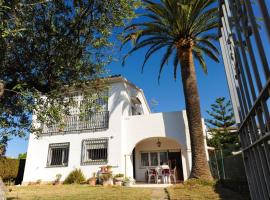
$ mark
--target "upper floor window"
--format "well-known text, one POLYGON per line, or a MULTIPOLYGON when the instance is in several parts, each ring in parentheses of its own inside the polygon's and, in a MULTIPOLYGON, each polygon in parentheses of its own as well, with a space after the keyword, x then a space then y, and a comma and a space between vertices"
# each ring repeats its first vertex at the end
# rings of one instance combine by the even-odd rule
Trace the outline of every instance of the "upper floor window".
POLYGON ((143 114, 143 110, 141 101, 136 97, 132 97, 131 100, 132 98, 131 103, 132 101, 131 109, 132 115, 141 115, 143 114))
POLYGON ((96 139, 91 139, 83 140, 82 145, 82 164, 106 164, 108 160, 108 138, 100 138, 96 139))
POLYGON ((69 144, 71 143, 53 143, 55 144, 50 144, 49 147, 47 162, 47 166, 49 167, 53 167, 68 166, 69 150, 69 144))
POLYGON ((104 91, 100 94, 93 95, 92 97, 88 99, 84 98, 80 104, 81 105, 81 109, 87 112, 88 111, 95 112, 99 112, 108 111, 108 90, 104 91))

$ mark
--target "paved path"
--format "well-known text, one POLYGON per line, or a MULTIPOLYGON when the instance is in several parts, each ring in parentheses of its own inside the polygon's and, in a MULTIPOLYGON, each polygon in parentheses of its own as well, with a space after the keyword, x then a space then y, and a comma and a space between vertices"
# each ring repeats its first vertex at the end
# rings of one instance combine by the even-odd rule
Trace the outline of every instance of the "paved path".
POLYGON ((165 190, 168 187, 172 185, 173 184, 150 184, 140 183, 136 183, 136 184, 131 186, 131 187, 142 188, 151 188, 152 190, 151 200, 169 200, 168 195, 165 190))
POLYGON ((168 196, 166 192, 165 193, 165 188, 153 188, 151 198, 151 200, 168 200, 168 196))
POLYGON ((143 188, 166 188, 172 185, 173 184, 151 184, 141 183, 137 183, 133 185, 130 187, 143 188))

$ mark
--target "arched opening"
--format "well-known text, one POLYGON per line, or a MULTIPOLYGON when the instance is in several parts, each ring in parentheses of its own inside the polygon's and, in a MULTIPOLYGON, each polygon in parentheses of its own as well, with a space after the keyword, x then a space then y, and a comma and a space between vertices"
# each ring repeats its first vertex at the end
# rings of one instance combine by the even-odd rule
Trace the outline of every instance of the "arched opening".
POLYGON ((181 147, 179 143, 175 139, 171 139, 166 137, 152 137, 143 140, 136 144, 132 152, 131 161, 133 165, 133 178, 140 182, 144 182, 147 180, 146 173, 147 168, 155 168, 164 165, 169 165, 170 169, 176 168, 176 178, 178 182, 184 180, 183 173, 182 158, 181 151, 181 147))
POLYGON ((132 95, 131 100, 132 104, 131 105, 131 114, 134 115, 140 115, 144 114, 141 101, 140 100, 138 97, 133 97, 132 95))

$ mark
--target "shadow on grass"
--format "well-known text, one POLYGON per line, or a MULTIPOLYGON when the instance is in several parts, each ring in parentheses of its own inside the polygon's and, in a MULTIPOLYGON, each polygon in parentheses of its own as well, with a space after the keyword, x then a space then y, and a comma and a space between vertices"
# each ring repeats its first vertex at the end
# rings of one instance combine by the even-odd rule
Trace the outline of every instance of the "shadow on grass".
POLYGON ((239 191, 234 191, 231 189, 227 188, 222 184, 220 182, 212 181, 207 181, 199 179, 191 179, 186 181, 182 184, 177 184, 169 187, 165 189, 165 192, 170 200, 181 200, 185 199, 196 200, 206 200, 210 199, 215 200, 249 200, 249 192, 239 191))
POLYGON ((170 197, 169 192, 167 188, 164 188, 164 191, 166 196, 166 200, 171 200, 170 197))
POLYGON ((219 194, 220 199, 223 200, 250 200, 250 197, 248 187, 245 183, 233 181, 229 181, 228 180, 224 181, 219 181, 214 185, 214 189, 217 194, 219 194))

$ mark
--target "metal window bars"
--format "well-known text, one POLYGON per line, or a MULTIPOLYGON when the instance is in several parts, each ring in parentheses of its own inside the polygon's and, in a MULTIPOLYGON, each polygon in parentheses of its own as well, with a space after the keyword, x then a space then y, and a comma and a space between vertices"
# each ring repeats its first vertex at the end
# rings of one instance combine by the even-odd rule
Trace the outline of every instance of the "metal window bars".
POLYGON ((55 143, 53 144, 49 144, 48 156, 47 161, 47 167, 59 167, 68 166, 69 148, 70 143, 55 143))
POLYGON ((81 164, 84 165, 95 165, 106 164, 108 161, 108 138, 95 138, 91 139, 87 139, 82 141, 82 145, 81 164))

